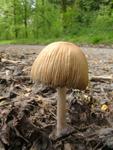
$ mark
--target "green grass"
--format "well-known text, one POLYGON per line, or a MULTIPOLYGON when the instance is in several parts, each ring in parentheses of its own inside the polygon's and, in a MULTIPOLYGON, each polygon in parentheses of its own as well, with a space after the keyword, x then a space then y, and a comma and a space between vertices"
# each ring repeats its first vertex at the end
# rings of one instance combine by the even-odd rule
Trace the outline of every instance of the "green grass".
POLYGON ((0 45, 8 44, 12 44, 16 41, 12 40, 1 40, 0 43, 0 45))
POLYGON ((45 45, 52 42, 61 40, 61 38, 52 38, 44 39, 46 38, 43 38, 39 39, 24 39, 10 40, 2 40, 0 41, 0 45, 9 44, 29 44, 34 45, 32 44, 36 45, 34 44, 40 44, 45 45))
POLYGON ((109 32, 109 31, 103 29, 103 30, 99 28, 100 29, 96 28, 85 28, 81 29, 77 34, 70 35, 72 34, 66 34, 56 38, 57 37, 53 37, 43 38, 44 37, 37 39, 25 39, 9 40, 2 40, 0 41, 0 45, 5 44, 40 44, 45 45, 52 42, 56 41, 60 41, 60 40, 64 41, 68 41, 73 42, 77 44, 95 44, 93 45, 104 44, 109 45, 113 44, 113 31, 109 32))
POLYGON ((80 34, 75 35, 71 35, 67 37, 65 37, 66 40, 71 41, 78 44, 91 44, 95 45, 102 44, 110 45, 113 44, 113 31, 111 32, 103 30, 104 31, 89 29, 84 29, 84 31, 80 31, 80 34))

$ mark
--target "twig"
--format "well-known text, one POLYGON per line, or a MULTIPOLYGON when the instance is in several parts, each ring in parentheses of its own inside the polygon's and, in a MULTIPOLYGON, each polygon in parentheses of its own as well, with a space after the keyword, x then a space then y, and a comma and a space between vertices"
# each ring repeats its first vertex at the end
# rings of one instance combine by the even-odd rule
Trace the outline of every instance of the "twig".
POLYGON ((107 75, 109 76, 94 76, 90 77, 90 81, 98 82, 98 81, 102 82, 100 81, 112 81, 113 80, 113 76, 111 75, 107 75))
POLYGON ((4 60, 2 57, 1 62, 5 63, 3 62, 8 63, 14 64, 21 63, 20 61, 17 61, 5 59, 4 60))

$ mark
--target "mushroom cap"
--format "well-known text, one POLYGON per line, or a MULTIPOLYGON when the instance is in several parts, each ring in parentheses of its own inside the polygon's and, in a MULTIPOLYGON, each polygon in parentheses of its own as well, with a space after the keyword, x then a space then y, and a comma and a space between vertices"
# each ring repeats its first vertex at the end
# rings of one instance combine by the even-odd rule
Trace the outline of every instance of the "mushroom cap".
POLYGON ((88 84, 88 66, 86 58, 84 54, 80 48, 74 44, 69 42, 54 42, 45 47, 40 53, 35 60, 32 66, 31 71, 31 76, 34 81, 37 81, 50 86, 55 87, 61 87, 74 88, 82 90, 84 90, 88 84))

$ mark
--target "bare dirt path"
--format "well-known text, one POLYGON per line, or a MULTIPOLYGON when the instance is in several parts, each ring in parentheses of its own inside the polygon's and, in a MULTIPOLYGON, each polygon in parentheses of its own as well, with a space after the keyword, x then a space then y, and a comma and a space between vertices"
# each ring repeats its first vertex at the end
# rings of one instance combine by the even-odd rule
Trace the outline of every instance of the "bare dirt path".
MULTIPOLYGON (((100 48, 82 47, 82 48, 87 56, 88 57, 89 65, 89 73, 91 73, 95 75, 109 75, 113 74, 113 49, 107 48, 100 48)), ((16 55, 21 56, 21 55, 23 56, 28 55, 32 58, 34 59, 34 54, 35 56, 45 47, 41 45, 0 45, 0 51, 7 53, 11 55, 16 55)))

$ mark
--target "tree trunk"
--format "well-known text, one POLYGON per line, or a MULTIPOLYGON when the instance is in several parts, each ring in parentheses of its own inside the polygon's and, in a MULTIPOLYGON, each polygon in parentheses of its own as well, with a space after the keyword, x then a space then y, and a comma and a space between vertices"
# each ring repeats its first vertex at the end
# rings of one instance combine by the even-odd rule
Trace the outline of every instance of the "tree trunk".
POLYGON ((14 32, 16 40, 18 36, 17 24, 16 17, 17 14, 16 13, 16 0, 13 0, 13 10, 14 22, 14 32))
POLYGON ((66 21, 65 14, 67 10, 67 0, 61 0, 61 8, 62 16, 62 20, 63 32, 65 33, 66 28, 66 24, 65 19, 66 21))
POLYGON ((38 18, 38 0, 36 0, 36 4, 35 13, 35 25, 33 30, 34 32, 34 36, 37 40, 39 36, 38 37, 39 32, 38 23, 39 23, 38 18))
POLYGON ((66 13, 65 12, 67 11, 67 7, 66 2, 68 0, 61 0, 61 4, 62 12, 66 13))
POLYGON ((27 21, 27 0, 25 0, 24 7, 24 21, 25 33, 25 38, 28 38, 28 34, 27 30, 28 26, 27 21))

